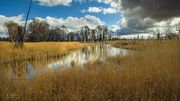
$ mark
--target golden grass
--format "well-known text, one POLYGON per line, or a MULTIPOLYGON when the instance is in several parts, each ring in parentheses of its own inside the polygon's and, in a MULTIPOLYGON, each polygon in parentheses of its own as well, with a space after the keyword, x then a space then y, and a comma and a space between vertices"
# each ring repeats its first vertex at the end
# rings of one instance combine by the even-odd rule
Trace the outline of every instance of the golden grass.
POLYGON ((44 59, 59 57, 61 57, 65 55, 71 50, 77 49, 86 46, 91 44, 86 43, 72 42, 58 42, 60 43, 54 42, 50 42, 32 43, 25 43, 25 47, 22 49, 16 49, 12 48, 12 47, 11 43, 5 42, 0 42, 0 61, 1 65, 3 63, 10 63, 19 61, 20 62, 33 60, 44 59))
POLYGON ((121 48, 133 50, 140 50, 151 47, 156 45, 160 45, 158 44, 162 42, 161 41, 149 40, 123 40, 119 41, 113 41, 107 42, 113 45, 112 46, 119 48, 121 48))
POLYGON ((25 101, 179 101, 180 99, 180 46, 180 41, 163 41, 160 43, 156 41, 147 42, 153 44, 145 49, 141 51, 135 51, 131 53, 125 57, 112 57, 108 59, 108 62, 103 63, 99 61, 92 63, 87 64, 83 70, 77 67, 73 67, 65 70, 57 71, 51 71, 44 73, 38 75, 34 80, 30 81, 11 81, 7 79, 1 80, 0 87, 1 87, 0 92, 2 96, 2 100, 12 99, 10 98, 7 97, 7 95, 15 94, 17 97, 13 99, 25 101))

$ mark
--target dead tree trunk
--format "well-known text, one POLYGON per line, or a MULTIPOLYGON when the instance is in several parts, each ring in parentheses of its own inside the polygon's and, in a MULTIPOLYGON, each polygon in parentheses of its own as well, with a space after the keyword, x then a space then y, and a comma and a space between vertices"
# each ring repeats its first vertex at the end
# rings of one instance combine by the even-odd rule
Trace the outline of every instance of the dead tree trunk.
POLYGON ((21 28, 18 27, 18 39, 16 40, 15 47, 22 48, 24 44, 24 36, 26 33, 27 22, 29 17, 29 15, 31 8, 32 4, 32 0, 30 0, 30 2, 27 14, 24 28, 25 29, 21 28))

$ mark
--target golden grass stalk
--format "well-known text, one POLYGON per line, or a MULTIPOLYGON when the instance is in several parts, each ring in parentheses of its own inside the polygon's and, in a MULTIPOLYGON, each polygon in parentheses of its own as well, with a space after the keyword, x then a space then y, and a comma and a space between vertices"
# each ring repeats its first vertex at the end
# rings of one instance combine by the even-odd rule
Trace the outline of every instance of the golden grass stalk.
POLYGON ((147 48, 140 51, 135 51, 131 53, 125 57, 113 57, 109 58, 107 62, 103 63, 99 61, 92 63, 87 64, 84 69, 74 67, 67 69, 59 71, 51 71, 44 73, 38 75, 34 80, 30 81, 10 81, 6 79, 0 84, 1 90, 1 95, 3 95, 3 99, 6 99, 6 94, 15 94, 20 97, 24 101, 82 101, 112 101, 110 100, 119 101, 179 101, 180 97, 180 61, 179 63, 180 57, 180 41, 164 41, 160 43, 155 41, 156 42, 147 42, 153 44, 147 48))

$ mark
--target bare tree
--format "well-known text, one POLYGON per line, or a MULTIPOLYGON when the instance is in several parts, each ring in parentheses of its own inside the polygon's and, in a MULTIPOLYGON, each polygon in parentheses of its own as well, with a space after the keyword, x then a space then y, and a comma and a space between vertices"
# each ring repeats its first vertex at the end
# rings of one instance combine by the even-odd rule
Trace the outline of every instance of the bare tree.
POLYGON ((80 33, 81 41, 85 41, 83 42, 87 41, 86 38, 86 27, 84 26, 80 28, 80 33))
POLYGON ((85 30, 84 29, 85 33, 84 31, 85 35, 85 40, 88 41, 89 41, 90 37, 89 39, 90 33, 90 28, 88 26, 84 26, 85 30))
POLYGON ((26 32, 27 23, 29 16, 29 15, 31 8, 32 4, 32 0, 30 0, 30 2, 27 14, 24 28, 23 29, 21 32, 20 39, 18 45, 21 49, 22 48, 24 43, 24 35, 26 32))
POLYGON ((102 34, 103 30, 102 25, 101 27, 100 25, 96 27, 97 37, 99 38, 96 38, 100 41, 102 41, 103 35, 102 34))
POLYGON ((107 42, 108 38, 109 31, 107 27, 107 26, 104 26, 103 29, 103 40, 106 40, 107 42))
POLYGON ((91 41, 95 41, 96 40, 95 35, 95 29, 92 29, 91 32, 91 41))
POLYGON ((23 37, 22 34, 24 28, 23 27, 18 25, 18 24, 11 21, 6 23, 5 24, 6 28, 7 26, 10 41, 13 43, 15 43, 14 47, 17 48, 22 48, 22 44, 23 46, 22 41, 23 37))
POLYGON ((7 27, 9 36, 9 40, 12 42, 14 42, 16 39, 17 34, 18 34, 17 30, 18 28, 18 24, 13 22, 14 21, 9 21, 11 22, 7 22, 3 25, 7 27))
POLYGON ((61 27, 65 35, 65 31, 66 27, 67 26, 63 25, 61 27))

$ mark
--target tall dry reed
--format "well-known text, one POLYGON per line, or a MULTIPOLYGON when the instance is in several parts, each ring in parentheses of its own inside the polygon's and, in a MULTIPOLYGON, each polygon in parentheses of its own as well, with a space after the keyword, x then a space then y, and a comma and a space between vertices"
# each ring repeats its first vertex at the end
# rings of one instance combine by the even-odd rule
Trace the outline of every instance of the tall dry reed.
POLYGON ((49 70, 49 72, 39 74, 36 78, 30 81, 22 80, 16 81, 12 81, 8 79, 3 80, 5 81, 0 83, 2 99, 5 100, 14 99, 18 100, 27 101, 179 101, 180 99, 180 52, 179 41, 164 41, 160 42, 156 41, 152 41, 150 46, 140 51, 135 51, 131 52, 128 56, 124 57, 113 57, 109 58, 106 62, 97 61, 94 63, 90 63, 86 64, 84 68, 73 67, 59 71, 55 71, 49 70), (12 95, 13 93, 15 96, 13 99, 12 95))

